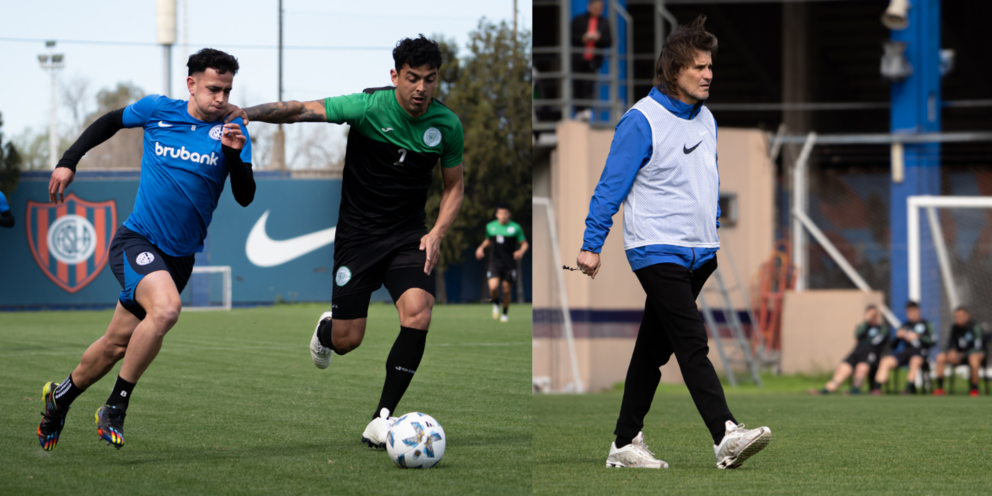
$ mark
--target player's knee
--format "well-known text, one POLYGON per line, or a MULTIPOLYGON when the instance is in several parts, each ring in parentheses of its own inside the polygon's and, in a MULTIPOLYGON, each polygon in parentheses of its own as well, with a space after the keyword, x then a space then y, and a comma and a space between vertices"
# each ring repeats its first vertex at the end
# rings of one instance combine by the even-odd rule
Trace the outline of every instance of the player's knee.
POLYGON ((163 335, 177 323, 181 309, 181 303, 177 300, 163 302, 154 306, 152 310, 147 313, 146 319, 151 319, 155 326, 163 335))
POLYGON ((937 361, 941 362, 946 361, 947 357, 947 355, 945 352, 941 352, 937 354, 936 359, 937 361))
POLYGON ((422 330, 428 329, 431 321, 432 308, 426 305, 415 309, 407 314, 404 319, 403 326, 422 330))
POLYGON ((869 364, 865 363, 866 362, 862 362, 857 364, 857 366, 855 370, 857 374, 866 374, 869 372, 870 368, 869 364))

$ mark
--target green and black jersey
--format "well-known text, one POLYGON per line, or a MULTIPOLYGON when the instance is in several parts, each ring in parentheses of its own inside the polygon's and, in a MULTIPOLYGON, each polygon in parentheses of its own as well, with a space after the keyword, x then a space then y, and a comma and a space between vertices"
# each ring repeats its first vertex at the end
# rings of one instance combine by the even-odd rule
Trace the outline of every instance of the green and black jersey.
POLYGON ((950 331, 950 335, 947 350, 955 350, 962 353, 976 353, 984 351, 982 339, 982 328, 970 320, 966 325, 960 326, 956 324, 952 324, 950 331))
POLYGON ((463 130, 458 117, 438 100, 432 99, 427 111, 419 117, 411 117, 396 100, 395 87, 368 88, 361 93, 324 99, 328 122, 349 125, 343 177, 342 196, 336 237, 351 239, 374 237, 425 226, 425 204, 434 166, 440 160, 442 168, 461 166, 463 149, 463 130))
POLYGON ((511 221, 504 225, 497 220, 494 220, 486 225, 486 236, 492 244, 492 248, 489 267, 494 270, 515 268, 516 264, 512 254, 518 249, 521 242, 526 241, 526 238, 520 225, 515 222, 511 221))
POLYGON ((913 341, 909 341, 902 339, 897 340, 893 349, 895 349, 902 342, 913 348, 924 349, 931 348, 934 344, 934 340, 935 334, 932 326, 927 320, 921 320, 917 322, 906 322, 901 328, 902 330, 916 333, 919 337, 913 341))
POLYGON ((855 329, 855 336, 857 340, 857 347, 865 349, 869 348, 879 354, 887 343, 889 338, 890 332, 888 325, 884 324, 876 325, 871 325, 867 322, 863 322, 855 329))

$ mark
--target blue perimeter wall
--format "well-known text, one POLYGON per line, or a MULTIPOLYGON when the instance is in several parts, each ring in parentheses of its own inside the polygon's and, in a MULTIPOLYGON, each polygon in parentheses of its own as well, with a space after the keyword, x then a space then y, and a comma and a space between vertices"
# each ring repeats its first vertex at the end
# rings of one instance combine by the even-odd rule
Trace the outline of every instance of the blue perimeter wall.
MULTIPOLYGON (((265 231, 271 239, 284 240, 336 226, 341 195, 341 179, 290 179, 288 175, 276 172, 256 171, 257 189, 254 202, 244 209, 235 202, 227 185, 213 217, 203 253, 197 254, 197 265, 226 265, 232 267, 232 299, 235 306, 271 305, 277 300, 330 302, 333 285, 333 243, 278 266, 265 268, 256 266, 247 259, 245 247, 249 232, 264 212, 270 211, 265 231)), ((121 289, 108 264, 93 281, 73 294, 61 288, 46 276, 32 255, 28 244, 25 213, 28 201, 47 202, 50 171, 30 171, 23 173, 18 190, 7 199, 17 223, 13 229, 0 229, 0 310, 112 308, 121 289)), ((116 201, 118 228, 133 209, 140 171, 101 172, 80 171, 66 193, 72 192, 81 199, 93 202, 116 201)), ((464 263, 449 267, 445 275, 449 303, 478 302, 483 298, 485 262, 475 260, 473 247, 464 254, 464 263)), ((529 251, 523 262, 524 299, 531 301, 531 257, 529 251)), ((387 291, 382 287, 373 296, 373 301, 391 301, 387 291)), ((190 288, 197 284, 195 278, 190 283, 190 288)))

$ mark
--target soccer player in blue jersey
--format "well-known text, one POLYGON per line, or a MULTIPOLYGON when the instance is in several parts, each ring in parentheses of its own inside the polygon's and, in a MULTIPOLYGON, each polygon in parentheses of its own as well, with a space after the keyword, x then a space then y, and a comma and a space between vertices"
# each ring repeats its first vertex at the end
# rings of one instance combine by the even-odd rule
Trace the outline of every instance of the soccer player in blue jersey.
POLYGON ((615 432, 616 438, 607 458, 606 467, 668 468, 668 464, 655 458, 645 445, 642 429, 661 377, 660 368, 675 355, 689 392, 713 439, 718 469, 734 468, 766 446, 772 437, 769 427, 746 430, 730 412, 718 377, 708 357, 708 336, 695 302, 706 280, 717 268, 716 253, 719 248, 719 181, 716 121, 704 104, 713 78, 712 57, 717 48, 717 38, 704 29, 705 16, 701 16, 669 37, 656 67, 655 88, 620 119, 600 181, 590 203, 582 248, 577 258, 578 267, 593 279, 600 269, 600 255, 614 215, 624 204, 623 235, 627 258, 647 296, 644 313, 625 380, 624 392, 615 432))
POLYGON ((40 446, 49 451, 55 448, 71 402, 123 359, 122 367, 106 404, 97 411, 96 420, 98 436, 118 449, 124 446, 123 423, 134 386, 159 352, 166 334, 177 322, 181 308, 180 294, 191 276, 195 253, 203 250, 203 241, 228 175, 236 202, 246 207, 253 200, 255 188, 251 167, 251 146, 246 128, 237 120, 226 124, 222 121, 228 110, 228 100, 239 65, 235 57, 215 49, 204 49, 189 57, 187 85, 191 96, 188 101, 153 95, 103 116, 89 126, 63 156, 52 175, 49 188, 51 202, 64 201, 64 190, 73 180, 77 162, 89 150, 113 136, 120 128, 144 128, 144 147, 139 188, 133 211, 116 233, 110 248, 111 266, 122 287, 112 320, 104 336, 93 343, 84 353, 80 363, 62 383, 47 382, 43 389, 45 409, 38 431, 40 446))

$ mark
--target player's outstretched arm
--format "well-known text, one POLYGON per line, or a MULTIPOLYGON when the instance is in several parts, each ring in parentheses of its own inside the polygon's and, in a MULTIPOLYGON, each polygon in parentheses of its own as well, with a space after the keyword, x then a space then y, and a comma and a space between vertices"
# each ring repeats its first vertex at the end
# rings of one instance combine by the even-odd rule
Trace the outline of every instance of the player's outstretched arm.
POLYGON ((64 200, 64 192, 67 186, 73 181, 76 166, 85 153, 112 137, 119 130, 125 128, 123 120, 124 108, 110 112, 99 118, 85 130, 76 141, 63 155, 52 174, 49 187, 50 201, 56 204, 64 200))
POLYGON ((489 247, 491 243, 489 238, 487 237, 480 246, 476 249, 476 256, 477 260, 482 260, 485 256, 485 252, 484 254, 485 249, 489 247))
POLYGON ((442 177, 444 185, 438 218, 432 230, 421 239, 420 250, 427 251, 427 258, 424 269, 425 274, 430 274, 437 262, 441 241, 448 231, 456 218, 462 204, 464 195, 463 172, 463 164, 454 167, 442 168, 442 177))
MULTIPOLYGON (((242 109, 249 121, 258 121, 270 123, 320 122, 327 122, 327 117, 324 100, 318 100, 305 102, 293 101, 268 103, 242 109)), ((239 115, 232 113, 228 118, 228 122, 239 115)))

